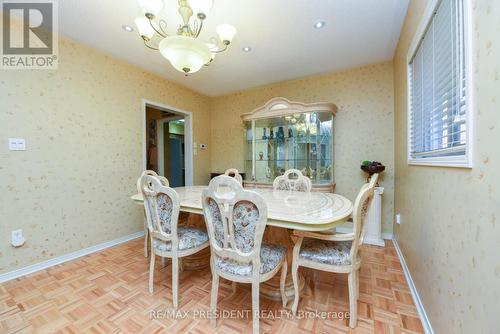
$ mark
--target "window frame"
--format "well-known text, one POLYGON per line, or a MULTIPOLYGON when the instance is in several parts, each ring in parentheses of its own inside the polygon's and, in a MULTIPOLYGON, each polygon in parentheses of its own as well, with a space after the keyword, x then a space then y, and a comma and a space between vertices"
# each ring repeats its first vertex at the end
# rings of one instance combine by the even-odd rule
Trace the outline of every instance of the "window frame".
POLYGON ((407 165, 434 166, 468 168, 473 168, 473 116, 474 112, 473 103, 473 79, 472 56, 473 44, 471 31, 472 29, 471 0, 463 0, 464 10, 464 49, 466 84, 466 135, 465 154, 456 156, 443 156, 415 158, 411 156, 412 139, 411 136, 412 100, 411 96, 412 90, 412 83, 411 62, 418 49, 422 40, 430 25, 436 11, 442 0, 430 0, 427 7, 414 35, 413 39, 408 50, 406 62, 407 70, 407 90, 406 94, 407 98, 407 165))

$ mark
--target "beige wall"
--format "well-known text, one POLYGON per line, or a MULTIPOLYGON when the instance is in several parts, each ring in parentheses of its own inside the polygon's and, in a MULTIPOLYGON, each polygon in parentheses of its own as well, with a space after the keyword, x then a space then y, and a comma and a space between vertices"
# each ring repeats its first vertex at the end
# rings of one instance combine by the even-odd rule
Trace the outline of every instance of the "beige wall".
POLYGON ((340 107, 335 120, 335 130, 334 139, 336 192, 345 195, 353 200, 366 176, 358 169, 362 160, 377 160, 382 162, 388 167, 380 184, 386 188, 383 200, 383 231, 392 233, 393 209, 394 130, 393 111, 393 68, 392 61, 336 73, 280 83, 212 99, 211 106, 212 127, 211 136, 211 167, 213 172, 222 172, 228 168, 233 167, 244 170, 243 124, 239 115, 252 111, 274 97, 282 96, 293 101, 308 102, 331 102, 340 107))
POLYGON ((474 101, 472 109, 474 113, 474 169, 467 169, 408 166, 406 162, 407 151, 406 68, 405 60, 408 48, 427 2, 413 0, 410 5, 394 61, 395 105, 395 140, 396 174, 395 211, 402 214, 403 224, 396 227, 397 237, 432 325, 436 333, 496 333, 500 327, 500 262, 498 252, 500 248, 500 107, 500 1, 482 0, 473 1, 473 81, 474 101))
MULTIPOLYGON (((60 40, 60 69, 53 71, 0 71, 0 132, 1 136, 0 155, 0 272, 8 271, 133 233, 143 229, 140 207, 132 204, 129 197, 135 191, 135 182, 142 169, 142 133, 141 102, 143 98, 193 112, 194 142, 210 142, 209 98, 205 97, 91 49, 67 40, 60 40), (22 228, 27 239, 25 246, 16 249, 10 246, 10 230, 22 228), (7 137, 26 138, 27 149, 24 153, 7 151, 7 137)), ((210 167, 210 147, 194 156, 194 180, 196 184, 206 184, 210 167)))

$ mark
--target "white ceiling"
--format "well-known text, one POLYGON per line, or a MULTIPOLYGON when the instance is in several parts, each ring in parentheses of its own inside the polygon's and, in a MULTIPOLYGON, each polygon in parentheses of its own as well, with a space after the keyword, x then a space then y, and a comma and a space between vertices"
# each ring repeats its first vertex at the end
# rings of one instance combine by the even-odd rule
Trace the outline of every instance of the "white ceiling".
MULTIPOLYGON (((137 32, 128 33, 121 28, 125 23, 134 27, 133 19, 143 13, 135 0, 59 0, 60 33, 82 43, 108 53, 191 89, 209 96, 218 96, 266 84, 375 63, 392 59, 408 4, 408 0, 214 0, 215 4, 205 23, 205 27, 200 37, 206 40, 215 35, 215 27, 221 23, 230 23, 239 30, 228 52, 219 54, 211 65, 187 77, 177 71, 157 52, 145 48, 137 32), (322 29, 314 29, 314 23, 321 20, 327 23, 322 29), (243 46, 250 46, 253 50, 249 53, 241 52, 243 46)), ((173 34, 180 21, 180 17, 177 13, 177 0, 165 0, 166 5, 161 15, 166 19, 168 31, 173 34)))

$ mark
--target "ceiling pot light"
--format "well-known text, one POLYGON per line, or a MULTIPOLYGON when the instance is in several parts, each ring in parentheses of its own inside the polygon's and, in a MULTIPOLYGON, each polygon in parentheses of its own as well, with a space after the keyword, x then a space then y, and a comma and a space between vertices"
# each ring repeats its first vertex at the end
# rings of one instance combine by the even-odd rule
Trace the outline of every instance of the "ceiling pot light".
POLYGON ((172 66, 179 71, 185 73, 185 74, 197 72, 205 64, 209 63, 212 57, 212 53, 207 45, 198 39, 180 35, 175 36, 170 36, 165 38, 160 42, 159 47, 160 52, 165 58, 169 60, 172 66))
POLYGON ((243 47, 242 50, 243 52, 247 52, 247 53, 251 51, 253 49, 250 47, 243 47))
POLYGON ((131 26, 127 25, 122 25, 122 29, 127 32, 132 32, 134 30, 131 26))
POLYGON ((314 26, 315 29, 319 29, 324 27, 325 26, 325 22, 323 21, 319 21, 315 23, 314 26))

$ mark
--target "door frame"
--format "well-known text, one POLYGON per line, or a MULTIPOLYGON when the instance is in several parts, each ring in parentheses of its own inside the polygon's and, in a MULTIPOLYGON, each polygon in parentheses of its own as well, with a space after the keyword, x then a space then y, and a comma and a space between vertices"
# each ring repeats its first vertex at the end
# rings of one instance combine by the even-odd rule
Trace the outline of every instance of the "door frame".
POLYGON ((157 144, 158 150, 157 148, 158 154, 158 174, 165 176, 165 168, 164 145, 164 131, 163 127, 165 123, 185 118, 181 115, 177 115, 171 117, 163 118, 156 121, 156 126, 158 142, 157 144))
POLYGON ((146 133, 146 106, 150 106, 157 109, 167 111, 184 117, 184 128, 185 158, 185 186, 193 186, 193 180, 194 171, 193 160, 194 152, 193 145, 193 134, 192 113, 181 109, 146 99, 141 99, 142 127, 142 150, 143 170, 146 170, 147 166, 146 156, 147 152, 146 133))

